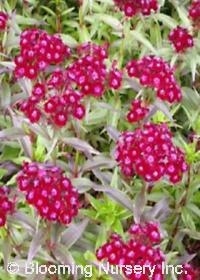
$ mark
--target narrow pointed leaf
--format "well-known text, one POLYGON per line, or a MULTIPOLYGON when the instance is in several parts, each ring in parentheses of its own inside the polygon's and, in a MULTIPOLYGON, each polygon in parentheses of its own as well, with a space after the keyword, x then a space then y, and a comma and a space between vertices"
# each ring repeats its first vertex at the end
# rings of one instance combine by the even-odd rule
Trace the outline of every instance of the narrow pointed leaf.
POLYGON ((81 222, 76 224, 71 224, 67 230, 63 232, 62 236, 61 237, 61 241, 68 249, 72 247, 81 237, 85 230, 88 224, 89 220, 87 219, 86 219, 81 222))

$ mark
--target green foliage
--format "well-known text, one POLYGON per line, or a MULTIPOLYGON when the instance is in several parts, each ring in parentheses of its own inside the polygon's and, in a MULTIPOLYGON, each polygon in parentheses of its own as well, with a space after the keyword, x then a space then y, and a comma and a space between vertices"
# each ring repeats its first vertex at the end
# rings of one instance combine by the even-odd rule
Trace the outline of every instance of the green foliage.
MULTIPOLYGON (((159 1, 160 11, 145 18, 141 15, 128 19, 115 6, 112 0, 28 0, 5 0, 0 2, 0 9, 9 14, 9 28, 0 34, 0 128, 0 177, 1 185, 6 185, 12 190, 11 195, 13 199, 18 192, 16 186, 16 177, 24 161, 51 162, 61 167, 79 191, 82 208, 77 218, 67 227, 56 224, 51 224, 39 218, 34 208, 26 203, 22 193, 17 199, 16 212, 9 217, 6 227, 0 229, 0 280, 24 280, 24 275, 13 276, 7 273, 3 267, 8 261, 19 260, 22 266, 27 259, 32 259, 42 264, 71 264, 75 263, 85 265, 96 262, 95 252, 97 248, 107 241, 113 231, 126 238, 126 232, 131 223, 146 220, 154 220, 160 223, 163 234, 162 248, 171 264, 175 264, 179 256, 187 259, 188 253, 195 254, 194 265, 199 269, 200 257, 198 249, 200 238, 200 94, 199 72, 200 68, 200 32, 194 29, 187 13, 187 8, 190 1, 159 1), (160 56, 176 67, 176 77, 182 88, 183 98, 179 104, 170 105, 155 99, 155 91, 144 88, 134 79, 129 79, 124 71, 123 84, 119 91, 109 90, 100 98, 87 97, 84 101, 86 108, 86 117, 82 122, 70 120, 64 128, 58 129, 45 123, 31 124, 19 110, 19 103, 31 95, 32 83, 27 79, 16 82, 13 78, 12 72, 14 68, 13 58, 19 51, 20 32, 27 28, 40 28, 46 30, 51 34, 59 34, 63 41, 74 50, 82 43, 90 41, 98 44, 109 43, 109 57, 105 63, 111 68, 112 61, 116 59, 117 67, 123 68, 128 61, 148 55, 160 56), (185 152, 189 169, 181 182, 174 187, 164 178, 152 185, 145 184, 142 179, 136 176, 129 180, 122 175, 114 160, 113 151, 119 133, 126 130, 133 130, 138 126, 127 123, 126 116, 132 100, 141 96, 150 106, 150 113, 145 121, 149 120, 155 123, 167 122, 174 135, 174 142, 185 152), (168 40, 169 31, 178 25, 188 28, 195 38, 195 47, 184 54, 176 54, 168 40), (195 141, 190 141, 193 134, 195 141)), ((32 280, 54 280, 49 276, 33 275, 25 279, 32 280)), ((111 276, 99 275, 94 267, 92 279, 109 280, 111 276)), ((70 276, 59 275, 56 279, 70 279, 70 276)), ((70 64, 70 58, 65 66, 70 64)))

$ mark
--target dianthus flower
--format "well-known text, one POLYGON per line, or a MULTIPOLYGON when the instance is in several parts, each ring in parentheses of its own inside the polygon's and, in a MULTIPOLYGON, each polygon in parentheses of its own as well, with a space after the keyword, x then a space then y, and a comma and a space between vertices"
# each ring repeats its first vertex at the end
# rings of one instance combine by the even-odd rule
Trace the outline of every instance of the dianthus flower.
POLYGON ((189 15, 192 20, 194 24, 200 27, 200 0, 194 0, 190 6, 189 9, 189 15))
POLYGON ((4 226, 6 222, 6 218, 8 214, 11 214, 14 208, 14 202, 10 201, 8 197, 9 192, 8 188, 4 187, 0 187, 0 227, 2 227, 4 226))
POLYGON ((169 36, 169 40, 173 45, 175 49, 178 53, 186 51, 188 49, 193 47, 194 45, 193 37, 189 34, 187 29, 182 27, 178 26, 170 32, 169 36))
POLYGON ((2 12, 0 12, 0 31, 4 31, 6 28, 7 23, 8 19, 8 15, 6 13, 2 12))
POLYGON ((16 63, 15 72, 15 77, 18 78, 26 77, 32 80, 36 79, 39 73, 47 69, 48 66, 53 65, 57 65, 61 63, 70 56, 71 52, 69 47, 63 43, 58 35, 50 35, 45 31, 37 29, 27 29, 21 33, 20 40, 20 54, 15 57, 15 65, 16 63))
POLYGON ((44 84, 40 83, 36 83, 33 88, 31 96, 26 100, 21 103, 20 109, 28 118, 32 123, 37 123, 40 119, 43 113, 46 118, 50 124, 54 124, 60 127, 65 126, 70 116, 72 116, 77 119, 81 120, 85 115, 85 107, 81 103, 82 95, 77 91, 70 89, 65 90, 64 93, 51 95, 51 93, 47 91, 44 84))
POLYGON ((164 255, 158 246, 158 243, 160 243, 160 233, 157 224, 153 223, 145 223, 144 225, 138 224, 132 225, 129 231, 129 239, 126 243, 122 238, 122 237, 116 234, 112 234, 109 242, 105 244, 97 250, 96 255, 98 260, 101 261, 105 260, 109 262, 109 264, 114 265, 120 266, 124 265, 123 269, 122 269, 125 276, 128 279, 137 280, 135 279, 150 280, 149 271, 146 270, 146 274, 140 273, 136 273, 128 271, 125 266, 133 266, 139 265, 143 267, 145 264, 155 268, 154 274, 151 279, 155 280, 157 279, 164 280, 164 276, 162 273, 162 263, 166 260, 164 255))
POLYGON ((158 9, 158 4, 157 0, 139 0, 135 1, 127 0, 114 0, 115 4, 124 12, 127 17, 132 17, 140 13, 141 14, 145 16, 149 16, 153 10, 155 13, 158 9))
POLYGON ((199 273, 195 270, 194 269, 191 264, 185 263, 187 264, 183 264, 183 272, 178 278, 178 280, 198 280, 198 277, 199 273))
POLYGON ((45 31, 34 29, 29 29, 22 32, 20 40, 20 54, 15 59, 15 77, 20 78, 25 77, 34 80, 34 83, 31 96, 21 102, 20 109, 32 123, 36 123, 40 121, 41 117, 45 117, 50 124, 54 124, 60 127, 65 126, 70 116, 80 120, 85 116, 85 108, 82 102, 85 95, 101 96, 104 92, 106 87, 114 89, 118 89, 121 85, 122 79, 122 72, 117 69, 114 62, 109 72, 104 61, 108 57, 106 45, 102 47, 94 44, 88 43, 81 45, 77 48, 77 57, 65 70, 63 61, 70 56, 70 50, 57 35, 50 35, 45 31), (53 69, 47 66, 55 66, 53 69))
POLYGON ((174 74, 174 69, 166 62, 162 58, 153 56, 146 56, 139 60, 133 60, 128 63, 126 67, 128 72, 129 77, 134 77, 139 79, 141 85, 155 89, 158 97, 163 100, 165 100, 171 103, 180 101, 182 97, 180 88, 175 79, 174 74))
POLYGON ((186 172, 188 167, 185 160, 185 156, 183 152, 180 148, 176 147, 173 143, 172 138, 172 134, 166 124, 160 124, 146 123, 143 128, 138 128, 134 131, 130 132, 123 132, 119 138, 116 149, 115 153, 115 157, 121 168, 121 170, 125 176, 132 176, 136 174, 142 177, 145 181, 149 182, 153 182, 157 181, 163 177, 167 177, 171 183, 178 183, 182 178, 184 172, 186 172))
POLYGON ((120 71, 112 67, 112 68, 109 74, 106 67, 105 60, 108 58, 107 45, 99 46, 95 44, 89 43, 85 43, 78 48, 78 59, 71 64, 67 67, 67 76, 71 84, 75 85, 78 89, 84 95, 92 95, 96 97, 100 97, 104 94, 107 83, 108 79, 110 88, 117 89, 121 86, 122 75, 120 71))
POLYGON ((114 89, 116 90, 120 88, 122 83, 123 72, 117 69, 116 66, 116 61, 114 61, 112 65, 111 69, 108 76, 108 82, 109 88, 114 89))
POLYGON ((141 100, 133 100, 131 104, 131 108, 127 115, 128 122, 133 123, 137 122, 145 118, 149 111, 149 110, 144 104, 143 105, 141 100))
MULTIPOLYGON (((129 231, 129 237, 128 241, 124 241, 121 236, 115 233, 111 235, 110 240, 102 246, 96 251, 96 256, 99 261, 107 261, 111 265, 117 266, 122 268, 122 271, 126 279, 137 280, 165 280, 167 276, 163 272, 163 265, 166 260, 164 253, 160 249, 159 245, 161 241, 161 235, 157 224, 152 222, 148 222, 141 224, 134 224, 130 227, 129 231), (137 268, 137 274, 134 270, 135 266, 139 266, 143 268, 146 266, 153 268, 155 268, 152 276, 149 269, 147 269, 140 271, 137 268)), ((186 263, 182 265, 182 274, 178 278, 178 280, 197 280, 198 275, 191 265, 186 263)))
POLYGON ((24 163, 22 171, 19 174, 17 178, 17 183, 20 191, 24 192, 26 196, 26 201, 35 207, 42 218, 52 221, 67 224, 71 223, 72 219, 78 214, 79 203, 78 198, 78 194, 77 190, 73 187, 70 180, 65 176, 60 168, 49 164, 41 164, 33 162, 34 163, 24 163))

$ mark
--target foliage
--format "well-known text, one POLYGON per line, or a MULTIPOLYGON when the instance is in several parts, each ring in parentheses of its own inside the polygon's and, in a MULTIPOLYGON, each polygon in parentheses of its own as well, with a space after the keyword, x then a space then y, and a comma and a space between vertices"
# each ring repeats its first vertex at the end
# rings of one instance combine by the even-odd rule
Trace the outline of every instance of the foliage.
MULTIPOLYGON (((200 268, 199 246, 200 242, 200 124, 200 86, 199 82, 200 60, 200 33, 188 15, 188 8, 192 1, 159 0, 159 10, 149 16, 137 15, 128 19, 112 0, 58 0, 44 1, 3 0, 0 4, 0 9, 9 15, 7 26, 4 32, 0 32, 0 128, 0 177, 1 185, 7 185, 11 191, 9 197, 15 201, 15 211, 8 216, 6 226, 0 228, 0 279, 16 280, 24 279, 24 262, 33 260, 43 264, 96 264, 95 251, 106 242, 113 231, 126 238, 126 232, 132 223, 139 223, 145 221, 153 221, 159 223, 163 238, 161 246, 170 264, 190 262, 196 270, 200 268), (19 108, 19 103, 30 96, 33 84, 29 78, 23 78, 18 80, 14 78, 14 57, 19 54, 20 33, 27 28, 38 28, 46 31, 50 34, 59 34, 63 42, 71 48, 72 56, 64 62, 63 67, 67 67, 76 57, 76 48, 84 43, 91 42, 101 46, 107 42, 109 47, 109 55, 105 62, 108 69, 112 69, 113 61, 116 61, 116 68, 123 72, 122 86, 116 90, 106 86, 106 92, 100 97, 88 96, 82 101, 85 108, 85 117, 81 120, 71 118, 61 129, 43 120, 32 124, 19 108), (123 175, 115 159, 115 149, 119 134, 124 131, 133 131, 148 121, 158 124, 166 122, 173 133, 173 143, 184 151, 188 168, 181 181, 174 185, 164 177, 156 182, 146 182, 136 174, 130 178, 123 175), (79 193, 80 207, 78 216, 68 225, 49 222, 39 216, 35 208, 27 203, 23 194, 18 191, 16 179, 24 161, 28 162, 51 163, 60 167, 79 193), (140 59, 150 55, 162 57, 171 67, 175 66, 175 78, 181 88, 182 100, 174 105, 159 99, 152 88, 143 87, 138 80, 127 75, 126 66, 131 59, 140 59), (183 53, 177 53, 168 39, 169 32, 178 25, 187 28, 194 39, 194 46, 183 53), (132 101, 137 98, 142 99, 145 105, 150 108, 146 118, 138 123, 129 123, 126 117, 132 101), (20 265, 20 274, 12 275, 6 272, 7 263, 17 261, 20 265)), ((71 279, 64 275, 29 275, 25 279, 71 279)), ((98 275, 95 265, 92 279, 118 279, 117 276, 98 275)))

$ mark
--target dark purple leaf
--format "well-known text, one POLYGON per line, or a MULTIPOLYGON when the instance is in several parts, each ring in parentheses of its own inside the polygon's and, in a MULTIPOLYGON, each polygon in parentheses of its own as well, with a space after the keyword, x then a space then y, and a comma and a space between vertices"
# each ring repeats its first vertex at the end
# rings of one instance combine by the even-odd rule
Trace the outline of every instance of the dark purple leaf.
POLYGON ((73 224, 71 224, 68 228, 68 229, 64 231, 61 237, 61 241, 68 249, 72 247, 76 242, 81 237, 85 230, 88 224, 89 220, 87 219, 86 219, 79 223, 73 224))
POLYGON ((90 154, 94 154, 99 155, 100 153, 91 146, 91 145, 84 141, 83 140, 72 137, 70 138, 63 138, 62 141, 63 142, 68 145, 71 146, 77 150, 84 152, 87 156, 88 152, 90 154))
POLYGON ((40 229, 38 232, 33 235, 33 238, 30 244, 29 252, 28 253, 28 257, 27 261, 30 262, 31 262, 41 248, 44 243, 44 242, 46 238, 46 231, 44 229, 40 229))

